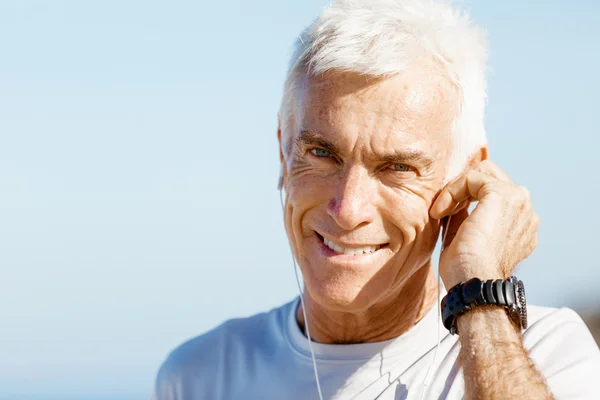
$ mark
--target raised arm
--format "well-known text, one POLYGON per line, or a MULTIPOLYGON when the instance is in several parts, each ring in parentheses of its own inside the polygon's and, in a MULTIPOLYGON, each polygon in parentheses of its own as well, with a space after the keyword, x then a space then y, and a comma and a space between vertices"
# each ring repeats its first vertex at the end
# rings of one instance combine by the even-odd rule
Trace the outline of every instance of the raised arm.
MULTIPOLYGON (((521 260, 529 256, 537 244, 537 231, 539 220, 532 207, 527 190, 512 183, 506 174, 490 161, 484 161, 475 168, 466 172, 448 184, 440 193, 431 208, 431 216, 435 218, 451 217, 445 233, 446 238, 440 260, 440 274, 447 289, 473 278, 478 278, 482 280, 507 278, 521 260), (468 204, 473 201, 479 202, 472 213, 468 214, 468 204)), ((504 308, 499 306, 486 305, 474 307, 456 320, 461 346, 460 358, 465 382, 465 399, 507 399, 512 398, 551 399, 552 395, 542 375, 535 366, 522 343, 521 332, 517 329, 504 308)))

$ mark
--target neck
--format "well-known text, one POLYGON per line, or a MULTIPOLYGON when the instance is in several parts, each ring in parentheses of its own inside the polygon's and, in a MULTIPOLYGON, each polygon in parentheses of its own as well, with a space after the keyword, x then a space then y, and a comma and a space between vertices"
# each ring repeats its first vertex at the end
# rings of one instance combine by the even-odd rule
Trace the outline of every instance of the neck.
MULTIPOLYGON (((394 295, 382 300, 360 313, 351 313, 329 310, 321 306, 310 297, 308 291, 304 291, 304 300, 311 338, 314 341, 327 344, 345 344, 378 342, 392 339, 401 335, 410 329, 425 316, 437 301, 437 281, 430 261, 412 276, 408 280, 394 295)), ((300 304, 296 315, 297 321, 302 331, 305 331, 304 315, 300 304)))

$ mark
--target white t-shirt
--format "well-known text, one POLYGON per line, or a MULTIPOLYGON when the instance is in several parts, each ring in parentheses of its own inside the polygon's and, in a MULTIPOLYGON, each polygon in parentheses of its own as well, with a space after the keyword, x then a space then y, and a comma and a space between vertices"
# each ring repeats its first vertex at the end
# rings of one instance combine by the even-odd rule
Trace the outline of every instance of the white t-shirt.
MULTIPOLYGON (((154 398, 160 400, 223 399, 319 399, 308 342, 296 323, 296 311, 299 303, 298 299, 273 310, 247 318, 230 320, 211 331, 183 344, 173 351, 161 367, 157 377, 154 398)), ((385 342, 345 345, 328 345, 312 342, 324 399, 420 399, 426 373, 433 359, 437 340, 437 307, 435 307, 413 328, 399 337, 385 342)), ((600 351, 582 320, 574 311, 564 308, 558 309, 528 306, 529 326, 524 333, 524 344, 557 399, 600 399, 600 351)), ((427 387, 424 399, 462 399, 464 395, 464 379, 458 365, 459 341, 440 324, 441 343, 431 373, 433 379, 427 387)))

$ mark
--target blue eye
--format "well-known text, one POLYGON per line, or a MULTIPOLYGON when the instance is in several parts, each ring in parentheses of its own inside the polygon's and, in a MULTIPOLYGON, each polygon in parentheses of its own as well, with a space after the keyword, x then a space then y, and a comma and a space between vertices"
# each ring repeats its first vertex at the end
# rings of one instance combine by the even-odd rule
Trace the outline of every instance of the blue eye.
POLYGON ((329 157, 331 156, 331 152, 328 150, 320 148, 316 148, 311 150, 310 150, 312 154, 316 156, 316 157, 325 158, 329 157))
POLYGON ((392 167, 394 171, 403 172, 407 172, 411 170, 411 167, 405 164, 397 163, 395 164, 393 164, 392 167))

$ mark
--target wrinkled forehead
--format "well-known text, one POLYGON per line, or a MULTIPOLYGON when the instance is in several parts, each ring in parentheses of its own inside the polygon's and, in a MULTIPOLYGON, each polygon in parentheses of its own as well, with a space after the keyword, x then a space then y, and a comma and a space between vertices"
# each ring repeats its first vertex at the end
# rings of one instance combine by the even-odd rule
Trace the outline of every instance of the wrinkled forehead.
POLYGON ((335 73, 331 72, 317 76, 304 77, 298 86, 296 114, 297 132, 303 129, 316 129, 327 132, 343 130, 347 124, 362 124, 366 129, 391 131, 397 130, 422 141, 434 141, 445 147, 451 143, 453 123, 458 111, 458 92, 455 87, 439 68, 431 67, 421 67, 408 70, 389 77, 377 78, 351 73, 335 73))

